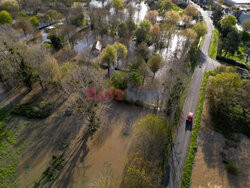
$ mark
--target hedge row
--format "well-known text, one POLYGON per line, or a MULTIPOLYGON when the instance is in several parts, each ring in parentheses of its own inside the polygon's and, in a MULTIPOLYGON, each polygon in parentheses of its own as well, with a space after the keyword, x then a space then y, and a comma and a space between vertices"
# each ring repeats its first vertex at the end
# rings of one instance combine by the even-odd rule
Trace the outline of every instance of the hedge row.
POLYGON ((200 122, 201 120, 204 102, 205 93, 205 89, 208 79, 209 76, 214 74, 213 70, 208 72, 206 72, 203 79, 200 91, 200 95, 199 100, 198 107, 196 111, 196 114, 193 129, 191 134, 191 138, 189 146, 183 173, 181 185, 181 188, 185 188, 190 187, 191 176, 192 174, 192 169, 197 149, 197 139, 200 126, 200 122))
POLYGON ((216 59, 223 62, 227 63, 234 66, 237 66, 242 68, 247 69, 249 70, 250 68, 245 64, 239 62, 235 60, 221 56, 216 56, 216 59))

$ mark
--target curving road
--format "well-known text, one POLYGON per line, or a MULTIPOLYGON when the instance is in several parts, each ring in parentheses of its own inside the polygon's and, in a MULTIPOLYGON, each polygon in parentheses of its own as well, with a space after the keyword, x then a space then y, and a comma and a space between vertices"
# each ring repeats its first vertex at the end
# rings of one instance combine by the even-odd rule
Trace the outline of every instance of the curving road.
POLYGON ((204 73, 210 70, 212 70, 216 67, 220 65, 219 63, 213 60, 208 56, 208 52, 212 35, 213 25, 211 20, 208 15, 208 13, 195 4, 194 4, 201 13, 207 26, 208 31, 205 37, 204 41, 198 61, 198 65, 195 69, 188 93, 181 115, 178 125, 170 154, 168 160, 168 162, 164 176, 164 180, 163 183, 164 187, 173 188, 179 188, 180 186, 183 171, 185 163, 185 159, 190 140, 190 136, 191 132, 185 129, 185 125, 188 112, 196 112, 199 97, 200 89, 204 73))

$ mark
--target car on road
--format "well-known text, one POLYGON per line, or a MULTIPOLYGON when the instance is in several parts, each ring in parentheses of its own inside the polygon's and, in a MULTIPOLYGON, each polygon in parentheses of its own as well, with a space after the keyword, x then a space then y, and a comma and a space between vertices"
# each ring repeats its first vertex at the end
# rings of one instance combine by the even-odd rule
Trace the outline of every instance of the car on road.
POLYGON ((192 128, 194 113, 193 112, 189 112, 186 120, 186 128, 184 129, 188 130, 192 130, 192 128))

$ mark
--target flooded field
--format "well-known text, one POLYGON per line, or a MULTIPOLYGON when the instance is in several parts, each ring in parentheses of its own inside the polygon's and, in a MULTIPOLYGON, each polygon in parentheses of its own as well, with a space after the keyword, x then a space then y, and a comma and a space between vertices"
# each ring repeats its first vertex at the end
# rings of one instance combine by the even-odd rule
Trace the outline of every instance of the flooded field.
POLYGON ((222 149, 225 145, 225 137, 221 134, 215 131, 210 127, 211 121, 208 116, 207 111, 208 110, 204 110, 203 120, 201 124, 201 128, 199 133, 198 146, 198 150, 196 154, 195 161, 192 173, 191 188, 243 188, 250 187, 250 161, 249 163, 250 153, 249 149, 250 147, 250 141, 245 135, 240 135, 240 142, 236 148, 230 148, 226 151, 222 149), (224 151, 229 160, 235 162, 239 168, 240 172, 237 176, 229 174, 225 168, 221 154, 219 154, 224 151))
POLYGON ((114 179, 115 187, 119 187, 122 179, 122 175, 125 161, 128 153, 130 144, 132 144, 133 136, 133 128, 136 122, 141 118, 145 117, 150 111, 142 109, 143 108, 125 104, 113 103, 111 109, 109 113, 109 118, 105 124, 100 127, 93 137, 89 138, 86 144, 85 150, 88 151, 83 155, 76 159, 75 166, 71 173, 70 178, 69 184, 65 184, 63 179, 65 171, 64 171, 59 179, 55 184, 61 186, 75 187, 79 188, 84 187, 90 187, 95 184, 95 182, 103 176, 105 176, 105 172, 109 171, 114 179))

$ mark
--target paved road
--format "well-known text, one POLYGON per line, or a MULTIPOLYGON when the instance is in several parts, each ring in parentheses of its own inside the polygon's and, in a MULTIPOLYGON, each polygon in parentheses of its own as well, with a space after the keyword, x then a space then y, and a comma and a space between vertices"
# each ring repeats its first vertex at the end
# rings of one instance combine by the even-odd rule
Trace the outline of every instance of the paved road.
POLYGON ((213 30, 213 26, 212 22, 207 13, 201 9, 197 5, 197 7, 201 12, 204 19, 207 25, 208 31, 205 37, 201 52, 198 61, 199 66, 195 68, 189 91, 183 108, 177 129, 174 141, 173 142, 172 149, 169 157, 168 162, 166 169, 164 181, 164 187, 173 188, 179 188, 180 186, 183 170, 185 163, 185 158, 189 144, 191 131, 185 130, 185 124, 188 112, 196 112, 196 107, 197 107, 200 90, 201 85, 204 73, 208 71, 213 69, 219 65, 219 63, 215 61, 208 57, 208 52, 213 30))

